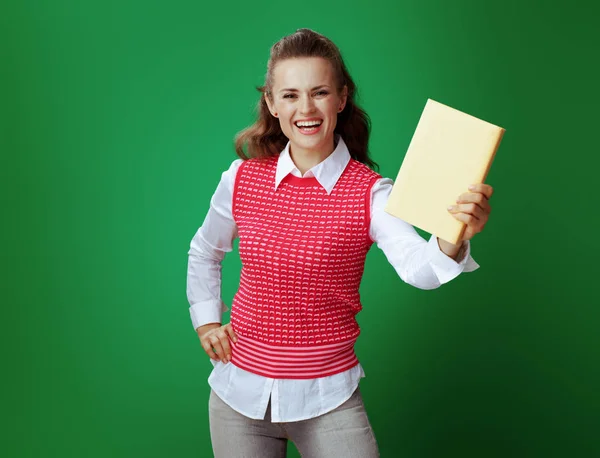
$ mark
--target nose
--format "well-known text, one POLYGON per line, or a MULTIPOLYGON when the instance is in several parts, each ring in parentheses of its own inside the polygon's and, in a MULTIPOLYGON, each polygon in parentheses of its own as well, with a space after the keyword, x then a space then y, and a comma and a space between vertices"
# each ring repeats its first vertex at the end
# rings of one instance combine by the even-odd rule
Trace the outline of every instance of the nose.
POLYGON ((314 102, 311 96, 309 95, 310 96, 305 96, 301 98, 300 113, 304 115, 305 114, 309 114, 313 112, 315 108, 314 106, 314 102))

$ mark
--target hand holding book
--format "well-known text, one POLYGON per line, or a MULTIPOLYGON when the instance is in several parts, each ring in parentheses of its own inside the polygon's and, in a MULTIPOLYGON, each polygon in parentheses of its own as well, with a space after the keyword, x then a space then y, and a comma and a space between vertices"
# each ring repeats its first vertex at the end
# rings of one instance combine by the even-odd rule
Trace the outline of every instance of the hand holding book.
POLYGON ((449 256, 455 258, 463 242, 470 239, 476 234, 483 230, 488 220, 491 209, 489 200, 493 193, 493 189, 490 185, 481 183, 468 186, 470 191, 462 194, 456 199, 456 204, 452 205, 447 208, 454 218, 466 224, 462 237, 457 246, 438 238, 438 242, 441 250, 449 256))

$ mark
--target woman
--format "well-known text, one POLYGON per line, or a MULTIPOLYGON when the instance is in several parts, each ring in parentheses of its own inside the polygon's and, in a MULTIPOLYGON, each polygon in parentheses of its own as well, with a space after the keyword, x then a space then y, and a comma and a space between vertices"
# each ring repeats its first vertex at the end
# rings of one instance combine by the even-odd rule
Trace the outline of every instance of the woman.
POLYGON ((362 309, 358 291, 368 250, 375 242, 404 281, 421 289, 433 289, 461 274, 479 267, 471 257, 469 240, 484 227, 490 212, 491 186, 479 183, 450 210, 455 218, 467 224, 462 243, 456 246, 432 236, 427 243, 411 225, 383 211, 393 183, 369 168, 376 165, 368 156, 369 118, 354 102, 356 88, 335 45, 325 37, 305 28, 273 44, 259 106, 259 120, 236 137, 237 160, 223 173, 204 222, 190 243, 187 290, 192 321, 203 347, 215 366, 208 380, 212 389, 209 404, 211 438, 215 457, 285 457, 287 441, 292 440, 305 457, 379 457, 377 444, 357 386, 364 373, 354 353, 354 344, 360 332, 354 316, 362 309), (237 236, 242 267, 239 289, 232 303, 231 323, 221 325, 221 313, 227 310, 220 298, 220 263, 237 236))

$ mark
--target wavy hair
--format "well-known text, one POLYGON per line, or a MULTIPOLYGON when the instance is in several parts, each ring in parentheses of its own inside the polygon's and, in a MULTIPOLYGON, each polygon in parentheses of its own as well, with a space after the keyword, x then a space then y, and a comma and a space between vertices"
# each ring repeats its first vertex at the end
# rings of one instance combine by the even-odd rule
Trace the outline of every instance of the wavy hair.
POLYGON ((235 149, 238 156, 243 159, 256 158, 264 158, 279 155, 289 141, 282 131, 278 119, 272 116, 264 98, 265 93, 272 101, 273 75, 274 69, 279 62, 290 58, 313 57, 320 57, 329 61, 333 66, 338 94, 342 91, 344 84, 348 89, 346 104, 342 112, 338 113, 334 134, 340 134, 346 144, 352 158, 372 168, 379 168, 378 164, 369 157, 368 144, 371 127, 370 117, 356 103, 357 88, 348 71, 337 46, 326 37, 310 29, 301 28, 294 33, 282 38, 271 47, 264 86, 256 87, 261 94, 257 107, 258 119, 254 124, 239 132, 235 138, 235 149))

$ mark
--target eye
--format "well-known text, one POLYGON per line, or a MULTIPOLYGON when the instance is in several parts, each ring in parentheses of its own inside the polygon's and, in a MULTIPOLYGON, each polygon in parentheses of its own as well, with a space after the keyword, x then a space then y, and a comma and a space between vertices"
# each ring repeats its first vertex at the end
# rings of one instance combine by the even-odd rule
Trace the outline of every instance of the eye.
POLYGON ((321 94, 325 95, 329 93, 326 91, 319 91, 316 93, 317 95, 321 94))
POLYGON ((287 94, 286 94, 282 97, 285 98, 291 98, 295 96, 294 94, 289 93, 287 94))

